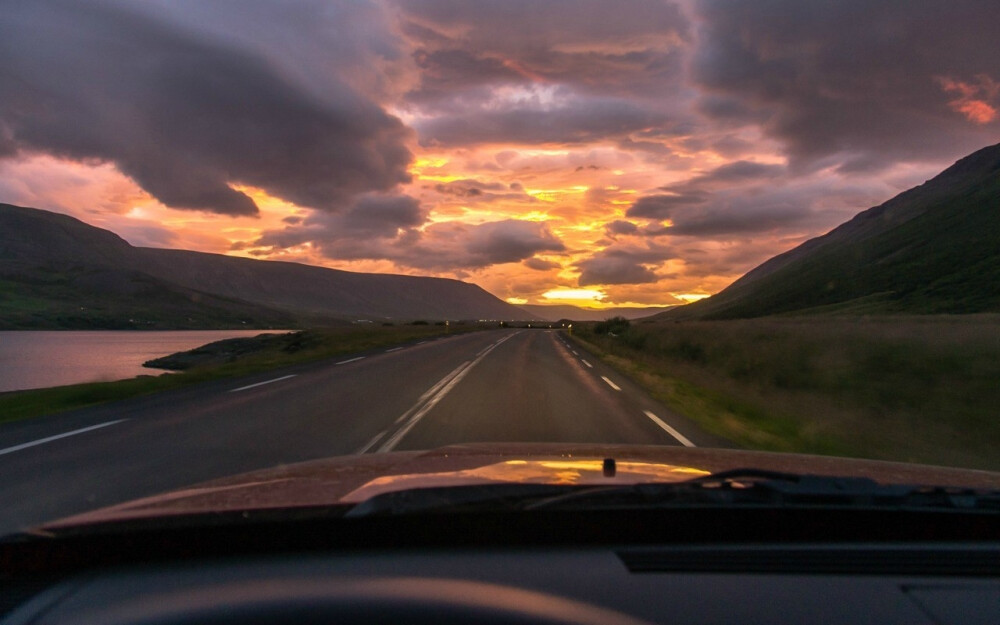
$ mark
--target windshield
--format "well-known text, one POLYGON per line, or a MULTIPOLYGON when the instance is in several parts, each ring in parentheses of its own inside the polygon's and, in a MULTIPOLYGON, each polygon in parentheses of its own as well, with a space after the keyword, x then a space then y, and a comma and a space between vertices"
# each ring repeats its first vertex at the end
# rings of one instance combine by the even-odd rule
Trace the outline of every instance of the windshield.
POLYGON ((203 483, 224 484, 229 505, 295 505, 295 485, 337 476, 339 493, 380 493, 448 476, 449 484, 526 481, 559 484, 671 481, 736 468, 861 477, 883 483, 995 486, 1000 434, 1000 11, 984 2, 833 3, 689 0, 453 2, 449 0, 143 1, 4 0, 0 18, 0 476, 0 534, 167 492, 218 493, 203 483), (944 466, 927 473, 892 463, 944 466), (483 461, 447 465, 464 454, 483 461))

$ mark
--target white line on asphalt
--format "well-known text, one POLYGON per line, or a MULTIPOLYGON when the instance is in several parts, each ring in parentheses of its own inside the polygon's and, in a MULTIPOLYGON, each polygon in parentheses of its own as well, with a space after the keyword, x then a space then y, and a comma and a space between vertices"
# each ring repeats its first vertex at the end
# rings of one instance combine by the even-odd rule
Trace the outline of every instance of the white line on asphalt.
POLYGON ((621 391, 621 388, 608 378, 604 376, 600 377, 613 389, 617 391, 621 391))
POLYGON ((574 351, 576 350, 571 350, 573 354, 579 356, 578 352, 574 351))
POLYGON ((342 365, 358 361, 363 359, 367 357, 362 356, 335 363, 335 365, 342 365))
POLYGON ((368 442, 366 445, 356 452, 356 454, 362 454, 366 452, 370 449, 381 439, 387 434, 388 430, 383 430, 368 442))
MULTIPOLYGON (((378 448, 378 452, 390 452, 410 430, 435 406, 460 382, 472 367, 472 363, 468 361, 447 376, 450 380, 427 400, 421 405, 419 401, 411 410, 416 409, 395 433, 384 443, 378 448)), ((396 419, 398 423, 402 419, 396 419)))
POLYGON ((245 386, 230 390, 229 392, 237 392, 280 381, 294 377, 298 374, 292 374, 277 378, 253 384, 245 386))
MULTIPOLYGON (((465 362, 440 380, 420 397, 414 405, 397 419, 395 424, 402 424, 397 431, 376 450, 379 453, 391 451, 413 427, 457 385, 468 373, 494 349, 505 341, 520 332, 516 332, 501 339, 480 352, 474 360, 465 362)), ((380 439, 382 435, 379 435, 357 453, 365 453, 380 439)))
POLYGON ((421 341, 415 344, 418 345, 424 344, 428 341, 424 340, 426 341, 421 341))
POLYGON ((107 422, 87 427, 64 433, 40 439, 30 442, 10 447, 0 450, 0 455, 3 455, 46 443, 52 441, 71 436, 102 428, 122 422, 128 419, 120 419, 113 421, 107 422))
POLYGON ((392 349, 385 350, 385 353, 389 353, 397 351, 403 349, 403 348, 401 345, 400 347, 390 348, 392 349))
POLYGON ((585 359, 581 359, 582 362, 589 368, 593 368, 593 365, 586 360, 585 359))
POLYGON ((645 415, 685 446, 690 447, 695 447, 695 445, 688 439, 662 420, 656 415, 649 411, 644 411, 645 415))

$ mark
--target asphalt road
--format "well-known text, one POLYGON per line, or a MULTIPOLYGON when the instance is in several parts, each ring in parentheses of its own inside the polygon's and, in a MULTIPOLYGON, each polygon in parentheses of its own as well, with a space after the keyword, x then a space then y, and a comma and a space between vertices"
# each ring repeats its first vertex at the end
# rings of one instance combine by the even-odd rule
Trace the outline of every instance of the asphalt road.
POLYGON ((670 412, 624 378, 566 340, 560 332, 544 330, 498 330, 459 335, 236 379, 217 381, 165 393, 0 426, 0 535, 40 522, 247 471, 331 456, 422 449, 467 442, 523 442, 612 443, 714 446, 721 442, 670 412))

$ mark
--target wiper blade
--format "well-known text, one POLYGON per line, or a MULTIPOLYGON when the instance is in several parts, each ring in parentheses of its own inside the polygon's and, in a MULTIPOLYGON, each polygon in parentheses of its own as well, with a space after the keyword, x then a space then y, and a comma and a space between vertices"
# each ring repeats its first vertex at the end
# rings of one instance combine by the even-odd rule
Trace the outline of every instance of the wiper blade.
POLYGON ((735 469, 676 483, 650 483, 594 486, 508 483, 417 489, 384 493, 359 504, 346 513, 345 517, 488 511, 631 509, 708 506, 718 507, 759 506, 786 507, 791 506, 954 510, 1000 512, 1000 492, 910 485, 884 485, 867 478, 822 476, 747 469, 735 469))
POLYGON ((345 518, 435 512, 451 512, 481 510, 508 510, 523 509, 525 501, 543 500, 565 493, 568 486, 561 485, 524 483, 495 483, 491 484, 422 488, 388 492, 375 496, 356 505, 345 514, 345 518))
POLYGON ((786 473, 753 469, 735 469, 672 484, 652 483, 613 487, 597 487, 565 493, 526 504, 525 509, 550 509, 636 507, 658 507, 712 505, 820 506, 833 507, 919 509, 945 509, 1000 512, 1000 492, 958 488, 895 484, 884 485, 867 478, 786 473))

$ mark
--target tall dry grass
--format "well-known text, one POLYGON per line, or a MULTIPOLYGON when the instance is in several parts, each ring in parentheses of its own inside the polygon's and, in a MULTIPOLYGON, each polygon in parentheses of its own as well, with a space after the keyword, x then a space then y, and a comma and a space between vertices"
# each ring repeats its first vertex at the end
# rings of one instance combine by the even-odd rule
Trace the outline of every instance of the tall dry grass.
POLYGON ((663 399, 716 433, 752 448, 834 454, 994 469, 1000 469, 1000 315, 959 316, 799 317, 722 321, 641 321, 614 335, 594 333, 595 323, 577 329, 579 337, 603 350, 620 368, 627 369, 663 399))

